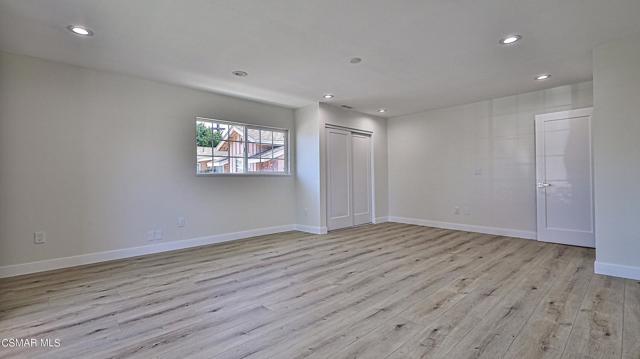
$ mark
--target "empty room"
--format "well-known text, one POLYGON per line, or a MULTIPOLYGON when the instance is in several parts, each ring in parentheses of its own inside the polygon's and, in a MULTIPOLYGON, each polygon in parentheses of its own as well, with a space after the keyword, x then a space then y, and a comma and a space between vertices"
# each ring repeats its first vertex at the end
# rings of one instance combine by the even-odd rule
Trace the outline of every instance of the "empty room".
POLYGON ((636 0, 77 0, 0 0, 0 358, 286 358, 473 358, 640 359, 640 1, 636 0))

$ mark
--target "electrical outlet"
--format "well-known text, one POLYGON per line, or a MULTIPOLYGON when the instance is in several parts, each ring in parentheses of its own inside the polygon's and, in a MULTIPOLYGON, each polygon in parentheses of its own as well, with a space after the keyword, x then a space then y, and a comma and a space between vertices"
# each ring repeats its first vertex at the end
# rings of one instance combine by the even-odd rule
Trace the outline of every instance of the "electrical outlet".
POLYGON ((163 237, 163 231, 159 229, 155 229, 153 230, 147 231, 146 236, 146 240, 149 241, 154 241, 161 240, 163 237))
POLYGON ((460 213, 460 207, 456 206, 455 208, 454 206, 454 213, 455 215, 459 215, 460 213))
POLYGON ((34 244, 42 244, 46 243, 46 236, 45 232, 41 231, 34 233, 34 244))
POLYGON ((182 228, 186 226, 186 221, 184 217, 178 217, 177 222, 177 227, 182 228))

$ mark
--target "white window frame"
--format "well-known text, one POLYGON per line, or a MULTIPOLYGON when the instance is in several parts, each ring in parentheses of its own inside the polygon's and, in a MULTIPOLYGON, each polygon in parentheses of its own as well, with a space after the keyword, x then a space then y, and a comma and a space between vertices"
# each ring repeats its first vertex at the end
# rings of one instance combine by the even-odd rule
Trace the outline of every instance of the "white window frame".
MULTIPOLYGON (((243 173, 198 173, 197 166, 197 140, 194 136, 194 143, 196 148, 195 155, 195 160, 194 167, 196 172, 196 176, 201 176, 205 177, 212 176, 291 176, 290 157, 290 152, 289 148, 290 140, 290 130, 287 128, 281 128, 268 126, 264 126, 233 121, 229 121, 203 117, 196 117, 194 124, 197 126, 198 121, 204 121, 222 123, 229 125, 243 126, 244 130, 244 140, 243 173), (248 132, 249 129, 258 130, 264 130, 281 132, 285 132, 284 145, 284 155, 285 171, 283 172, 265 171, 258 171, 248 172, 248 158, 249 160, 247 144, 248 132)), ((232 159, 228 157, 230 161, 232 159)))

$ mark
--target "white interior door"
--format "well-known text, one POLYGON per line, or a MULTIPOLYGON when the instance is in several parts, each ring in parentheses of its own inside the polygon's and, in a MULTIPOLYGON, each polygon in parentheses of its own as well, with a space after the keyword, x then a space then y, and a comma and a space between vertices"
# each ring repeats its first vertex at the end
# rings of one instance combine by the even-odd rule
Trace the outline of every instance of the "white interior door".
POLYGON ((557 243, 590 247, 595 247, 593 220, 591 136, 591 121, 592 109, 582 109, 536 116, 536 145, 537 231, 538 240, 557 243))
POLYGON ((353 209, 354 225, 370 223, 372 218, 371 199, 371 137, 367 135, 352 133, 352 159, 353 209))
POLYGON ((327 225, 329 230, 353 226, 352 193, 352 153, 352 147, 351 132, 343 130, 331 128, 326 128, 327 175, 327 225))

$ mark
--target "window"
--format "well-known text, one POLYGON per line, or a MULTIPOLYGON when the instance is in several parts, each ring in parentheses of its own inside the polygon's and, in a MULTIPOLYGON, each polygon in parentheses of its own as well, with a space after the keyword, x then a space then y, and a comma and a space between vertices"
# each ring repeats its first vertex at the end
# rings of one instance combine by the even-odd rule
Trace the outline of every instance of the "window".
POLYGON ((222 121, 202 118, 196 118, 196 174, 289 174, 288 153, 288 130, 222 121))

